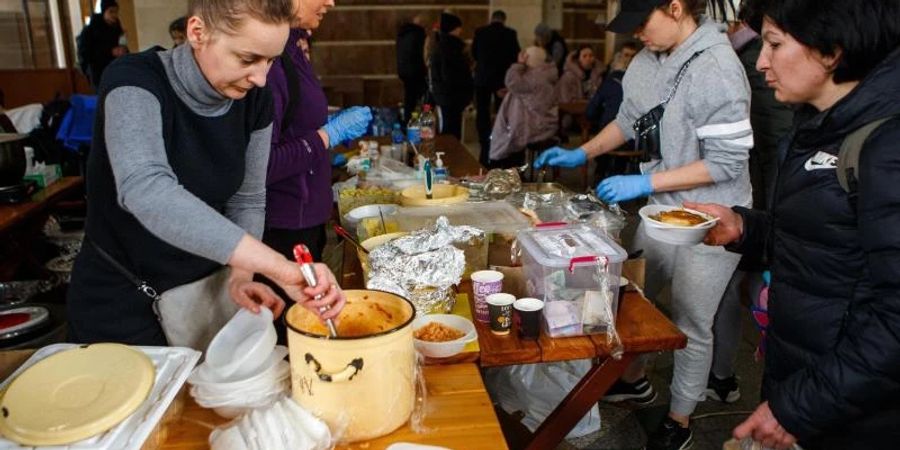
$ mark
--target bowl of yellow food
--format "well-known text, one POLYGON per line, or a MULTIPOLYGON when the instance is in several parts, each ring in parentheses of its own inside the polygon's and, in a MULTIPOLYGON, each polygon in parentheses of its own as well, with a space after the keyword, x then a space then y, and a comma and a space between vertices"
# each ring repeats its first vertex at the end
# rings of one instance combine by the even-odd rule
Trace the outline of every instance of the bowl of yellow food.
POLYGON ((452 314, 429 314, 418 316, 413 323, 413 330, 414 344, 417 351, 425 356, 435 358, 444 358, 456 355, 463 351, 466 345, 477 338, 477 333, 474 324, 464 317, 452 314))
POLYGON ((644 229, 648 236, 661 242, 679 246, 688 246, 700 244, 709 230, 714 227, 718 219, 698 211, 669 205, 650 204, 645 206, 639 210, 639 214, 645 225, 644 229))

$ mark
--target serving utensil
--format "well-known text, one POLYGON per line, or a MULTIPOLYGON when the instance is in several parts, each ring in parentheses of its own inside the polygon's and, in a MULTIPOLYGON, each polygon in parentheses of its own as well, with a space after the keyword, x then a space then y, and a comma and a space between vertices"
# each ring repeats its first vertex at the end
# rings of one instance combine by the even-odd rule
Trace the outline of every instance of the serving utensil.
POLYGON ((431 200, 433 199, 433 174, 431 168, 431 162, 427 158, 424 164, 425 180, 425 187, 426 199, 431 200))
MULTIPOLYGON (((307 283, 310 287, 317 287, 318 283, 315 273, 313 263, 313 258, 307 246, 303 244, 299 244, 295 246, 293 251, 296 262, 300 265, 301 272, 307 283)), ((337 331, 334 323, 332 319, 326 319, 325 322, 331 337, 337 337, 337 331)), ((327 306, 323 306, 319 308, 319 312, 325 312, 331 309, 327 306)), ((317 295, 314 300, 318 300, 324 295, 317 295)))
POLYGON ((338 224, 334 224, 333 227, 334 230, 338 236, 346 240, 356 247, 359 250, 368 255, 369 251, 365 247, 344 228, 338 224))

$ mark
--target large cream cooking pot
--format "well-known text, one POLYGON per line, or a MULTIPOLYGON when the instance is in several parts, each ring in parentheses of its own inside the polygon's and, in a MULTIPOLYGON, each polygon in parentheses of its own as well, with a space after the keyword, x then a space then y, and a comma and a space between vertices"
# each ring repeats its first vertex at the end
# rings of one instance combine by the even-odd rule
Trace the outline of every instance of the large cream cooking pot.
POLYGON ((334 433, 340 433, 340 442, 346 443, 375 438, 388 434, 400 427, 409 419, 415 403, 415 383, 416 361, 411 324, 415 314, 413 305, 406 299, 387 292, 364 290, 347 290, 347 303, 341 312, 337 324, 338 338, 330 338, 325 326, 315 314, 300 305, 293 305, 285 315, 291 364, 293 398, 302 406, 326 422, 334 433))

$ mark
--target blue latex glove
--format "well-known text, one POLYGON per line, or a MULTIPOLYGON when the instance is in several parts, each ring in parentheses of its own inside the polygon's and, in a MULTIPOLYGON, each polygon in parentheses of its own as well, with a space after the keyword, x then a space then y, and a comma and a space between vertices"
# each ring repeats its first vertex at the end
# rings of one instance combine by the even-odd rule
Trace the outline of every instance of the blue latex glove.
POLYGON ((356 106, 346 109, 335 115, 324 125, 323 129, 329 137, 329 146, 333 147, 338 145, 342 142, 358 138, 365 133, 372 118, 371 110, 367 107, 356 106))
POLYGON ((540 154, 534 163, 534 168, 539 169, 545 166, 551 166, 569 168, 574 168, 583 165, 587 162, 587 154, 583 148, 577 148, 573 150, 565 149, 557 146, 547 150, 540 154))
POLYGON ((613 176, 605 179, 597 186, 596 190, 597 196, 607 204, 612 204, 648 196, 653 193, 653 189, 650 174, 642 175, 627 175, 613 176))
POLYGON ((347 164, 347 158, 342 154, 339 153, 334 155, 332 159, 332 163, 331 163, 333 167, 341 167, 347 164))

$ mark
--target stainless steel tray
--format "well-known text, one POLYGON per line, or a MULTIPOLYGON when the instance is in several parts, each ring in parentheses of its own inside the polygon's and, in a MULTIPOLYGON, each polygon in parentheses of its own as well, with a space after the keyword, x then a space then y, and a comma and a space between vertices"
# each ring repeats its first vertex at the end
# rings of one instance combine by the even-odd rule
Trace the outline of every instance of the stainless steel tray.
POLYGON ((522 192, 552 193, 561 192, 572 192, 564 186, 558 183, 554 182, 546 182, 542 183, 522 183, 522 192))

